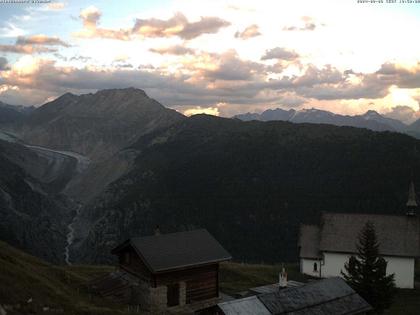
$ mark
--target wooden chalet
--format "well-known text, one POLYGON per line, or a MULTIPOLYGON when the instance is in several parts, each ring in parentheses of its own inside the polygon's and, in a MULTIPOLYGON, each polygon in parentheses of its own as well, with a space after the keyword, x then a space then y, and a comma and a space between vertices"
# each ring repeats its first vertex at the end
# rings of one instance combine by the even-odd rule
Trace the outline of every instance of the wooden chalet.
POLYGON ((111 296, 138 309, 155 314, 163 314, 170 310, 176 311, 181 310, 195 311, 216 305, 219 301, 219 263, 231 259, 230 254, 204 229, 191 231, 166 234, 159 234, 145 237, 131 238, 112 250, 112 254, 117 255, 119 260, 119 270, 112 277, 113 281, 111 286, 107 286, 111 276, 96 283, 96 290, 106 296, 111 296))

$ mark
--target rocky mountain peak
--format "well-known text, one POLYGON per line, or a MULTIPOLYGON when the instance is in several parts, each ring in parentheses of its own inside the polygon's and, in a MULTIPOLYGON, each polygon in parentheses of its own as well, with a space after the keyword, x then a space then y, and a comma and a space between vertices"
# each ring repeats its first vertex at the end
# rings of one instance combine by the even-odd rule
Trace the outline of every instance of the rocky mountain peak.
POLYGON ((171 109, 166 108, 154 99, 148 97, 143 90, 130 87, 125 89, 114 89, 100 90, 93 94, 76 95, 67 93, 53 101, 42 106, 29 115, 19 127, 17 131, 26 142, 59 150, 73 151, 94 158, 108 156, 128 146, 140 136, 155 129, 164 127, 184 118, 183 115, 171 109))
POLYGON ((361 116, 367 119, 382 117, 377 111, 373 110, 369 110, 364 114, 361 116))

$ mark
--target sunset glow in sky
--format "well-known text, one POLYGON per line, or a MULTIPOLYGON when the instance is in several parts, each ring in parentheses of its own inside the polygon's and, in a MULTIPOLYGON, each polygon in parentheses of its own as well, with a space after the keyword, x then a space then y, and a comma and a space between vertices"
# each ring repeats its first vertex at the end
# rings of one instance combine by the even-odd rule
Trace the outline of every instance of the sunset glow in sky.
POLYGON ((262 111, 269 108, 319 108, 345 114, 358 114, 370 109, 410 122, 419 117, 420 87, 420 42, 417 37, 420 30, 420 4, 358 4, 356 0, 333 1, 229 0, 204 0, 104 1, 73 1, 31 5, 0 3, 0 101, 13 104, 40 105, 66 92, 80 94, 108 88, 138 87, 163 104, 186 114, 205 112, 215 115, 227 116, 250 111, 262 111))

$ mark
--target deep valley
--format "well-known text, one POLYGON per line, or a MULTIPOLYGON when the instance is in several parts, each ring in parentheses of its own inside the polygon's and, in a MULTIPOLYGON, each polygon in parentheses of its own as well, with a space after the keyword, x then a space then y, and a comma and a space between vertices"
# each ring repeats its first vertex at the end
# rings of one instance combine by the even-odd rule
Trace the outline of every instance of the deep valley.
POLYGON ((409 136, 388 131, 380 132, 351 127, 278 121, 262 122, 257 121, 243 122, 239 120, 200 115, 187 118, 149 99, 144 92, 134 89, 100 91, 95 94, 78 96, 67 94, 35 110, 24 119, 2 125, 5 142, 0 140, 1 176, 1 239, 55 263, 112 263, 110 251, 115 245, 132 236, 151 234, 157 224, 166 232, 206 227, 231 252, 237 261, 277 263, 295 261, 297 257, 297 233, 300 222, 316 223, 321 211, 393 214, 402 213, 410 178, 417 179, 420 168, 417 150, 420 142, 409 136), (114 119, 119 107, 127 116, 114 119), (117 107, 101 105, 104 100, 109 104, 122 104, 117 107), (103 118, 106 124, 97 125, 98 116, 103 118))

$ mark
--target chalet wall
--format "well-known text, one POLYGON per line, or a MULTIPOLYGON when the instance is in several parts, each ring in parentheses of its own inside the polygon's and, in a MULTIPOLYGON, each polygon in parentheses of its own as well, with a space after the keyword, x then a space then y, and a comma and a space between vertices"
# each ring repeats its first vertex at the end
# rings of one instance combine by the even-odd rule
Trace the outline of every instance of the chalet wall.
POLYGON ((316 259, 314 259, 302 258, 300 263, 301 273, 315 277, 320 277, 321 267, 321 261, 316 259), (314 271, 314 263, 318 264, 317 265, 317 271, 314 271))
MULTIPOLYGON (((384 258, 388 263, 387 270, 387 274, 395 273, 395 283, 398 288, 414 288, 414 258, 409 258, 393 257, 385 256, 384 258)), ((336 253, 324 253, 324 264, 321 268, 321 276, 326 277, 341 276, 341 270, 344 270, 344 265, 349 259, 350 255, 346 254, 336 253)))
POLYGON ((321 267, 321 277, 328 277, 341 276, 341 270, 344 270, 344 264, 349 260, 350 256, 350 255, 338 253, 324 253, 324 261, 322 266, 321 267))
POLYGON ((156 286, 166 285, 174 283, 185 283, 185 288, 181 287, 181 291, 185 290, 185 304, 191 304, 205 300, 216 298, 218 297, 218 265, 216 264, 178 271, 168 272, 155 275, 154 281, 156 286))
POLYGON ((395 273, 395 278, 396 286, 400 288, 405 288, 414 289, 415 258, 388 257, 383 257, 388 261, 387 272, 389 274, 395 273))
POLYGON ((181 270, 172 271, 152 274, 132 247, 128 247, 118 252, 120 268, 138 277, 141 283, 133 289, 133 294, 130 305, 140 305, 141 309, 145 310, 153 314, 157 314, 168 308, 168 294, 172 294, 172 290, 168 293, 168 285, 179 284, 179 304, 170 308, 178 309, 187 306, 194 309, 199 309, 217 304, 219 301, 219 281, 218 277, 219 265, 213 264, 181 270))
POLYGON ((167 307, 167 290, 166 286, 162 286, 155 288, 151 287, 148 282, 140 281, 138 286, 132 287, 132 298, 130 304, 133 305, 139 305, 141 310, 148 312, 152 314, 165 314, 167 307))

